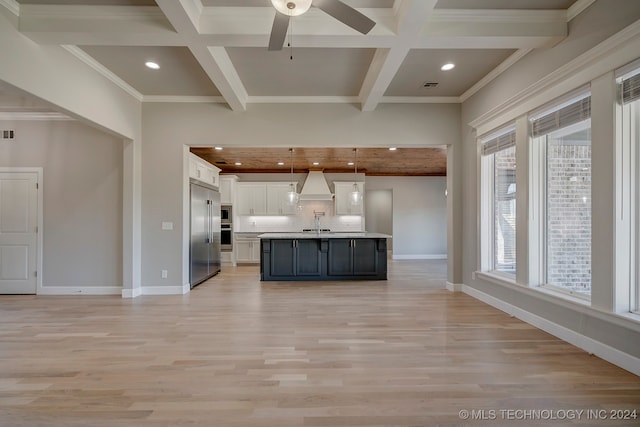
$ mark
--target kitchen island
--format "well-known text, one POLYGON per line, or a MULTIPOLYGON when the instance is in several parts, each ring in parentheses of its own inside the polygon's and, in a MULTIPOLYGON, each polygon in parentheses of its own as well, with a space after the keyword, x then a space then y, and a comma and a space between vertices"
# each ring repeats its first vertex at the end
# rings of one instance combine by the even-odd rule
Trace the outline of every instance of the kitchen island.
POLYGON ((261 281, 317 281, 340 280, 387 280, 387 238, 392 237, 386 234, 366 232, 314 232, 292 233, 267 233, 259 235, 261 256, 260 263, 261 281))

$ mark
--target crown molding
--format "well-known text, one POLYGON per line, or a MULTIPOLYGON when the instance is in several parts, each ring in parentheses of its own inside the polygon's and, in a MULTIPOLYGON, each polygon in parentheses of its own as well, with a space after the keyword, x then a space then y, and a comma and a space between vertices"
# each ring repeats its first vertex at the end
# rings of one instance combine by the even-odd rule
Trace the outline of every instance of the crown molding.
MULTIPOLYGON (((355 96, 253 96, 248 96, 247 104, 319 104, 323 103, 328 104, 355 104, 360 103, 360 99, 355 96)), ((142 102, 147 103, 226 103, 225 99, 220 96, 155 96, 142 96, 142 102)), ((435 103, 456 104, 461 102, 459 97, 388 97, 382 97, 380 103, 428 104, 435 103)))
MULTIPOLYGON (((607 56, 618 51, 621 46, 636 39, 640 39, 640 20, 630 25, 554 71, 508 99, 504 102, 468 123, 481 134, 490 130, 493 121, 498 119, 506 121, 512 120, 517 115, 526 113, 526 111, 521 111, 532 98, 555 86, 560 84, 579 72, 583 72, 607 56), (479 129, 485 127, 488 129, 479 129)), ((588 82, 575 81, 575 88, 588 82)), ((624 52, 637 58, 634 52, 624 52)), ((612 63, 611 67, 616 68, 616 64, 612 63)), ((590 77, 586 74, 582 79, 590 77)))
POLYGON ((491 71, 475 84, 460 96, 460 101, 463 102, 479 91, 488 84, 526 55, 534 49, 528 48, 526 49, 520 49, 515 52, 504 61, 491 71))
POLYGON ((578 0, 567 9, 567 23, 581 13, 592 4, 597 0, 578 0))
POLYGON ((141 102, 143 99, 143 95, 119 77, 105 67, 85 52, 76 46, 72 45, 62 45, 60 46, 80 60, 116 85, 141 102))
POLYGON ((21 112, 17 111, 15 112, 0 112, 0 121, 43 121, 74 120, 74 119, 64 114, 56 112, 29 112, 23 111, 21 112))
POLYGON ((446 104, 456 104, 461 103, 460 97, 453 96, 449 97, 443 96, 440 97, 436 96, 408 96, 404 97, 398 96, 399 97, 389 96, 383 96, 379 103, 394 103, 417 104, 429 104, 433 103, 446 104))
POLYGON ((15 0, 0 0, 0 6, 3 6, 13 14, 18 17, 20 13, 20 4, 15 0))
POLYGON ((146 95, 142 97, 142 102, 149 103, 227 103, 222 96, 178 96, 150 95, 146 95))
POLYGON ((337 103, 359 103, 360 99, 356 96, 281 96, 249 96, 246 103, 265 103, 280 104, 284 103, 301 104, 330 103, 336 104, 337 103))
POLYGON ((535 23, 566 22, 567 10, 497 10, 459 9, 435 9, 429 21, 436 22, 460 22, 493 23, 523 23, 521 22, 535 23))

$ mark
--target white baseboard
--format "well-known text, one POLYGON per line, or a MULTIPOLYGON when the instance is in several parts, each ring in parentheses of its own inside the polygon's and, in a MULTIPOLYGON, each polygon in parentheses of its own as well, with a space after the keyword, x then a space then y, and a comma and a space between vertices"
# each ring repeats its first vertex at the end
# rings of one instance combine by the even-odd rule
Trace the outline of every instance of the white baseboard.
POLYGON ((43 286, 38 288, 37 293, 39 295, 120 295, 123 290, 121 286, 43 286))
POLYGON ((447 254, 420 254, 400 255, 394 254, 391 259, 398 260, 443 260, 447 259, 447 254))
POLYGON ((447 281, 446 284, 446 289, 452 292, 461 292, 463 289, 464 284, 455 284, 447 281))
POLYGON ((137 287, 133 289, 123 289, 122 292, 122 298, 135 298, 141 295, 142 295, 142 291, 140 287, 137 287))
POLYGON ((178 286, 151 286, 139 287, 133 290, 129 289, 122 289, 122 298, 135 298, 142 295, 181 295, 190 292, 190 284, 186 282, 182 287, 178 286))
POLYGON ((462 291, 467 294, 498 309, 559 338, 571 344, 635 374, 640 376, 640 359, 631 355, 569 329, 492 296, 466 285, 462 285, 462 291))

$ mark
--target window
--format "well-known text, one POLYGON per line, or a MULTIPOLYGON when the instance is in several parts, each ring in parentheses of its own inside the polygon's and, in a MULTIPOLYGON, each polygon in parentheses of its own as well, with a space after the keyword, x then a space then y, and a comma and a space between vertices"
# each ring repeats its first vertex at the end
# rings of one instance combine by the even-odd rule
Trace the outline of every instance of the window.
POLYGON ((516 270, 516 184, 515 131, 512 127, 493 134, 485 139, 481 139, 482 147, 482 176, 483 186, 482 195, 485 215, 483 215, 483 237, 485 248, 481 252, 484 257, 482 261, 482 270, 498 272, 515 276, 516 270))
POLYGON ((543 111, 530 117, 532 142, 531 165, 533 207, 538 206, 536 219, 534 223, 540 251, 534 268, 538 268, 537 279, 530 282, 588 299, 591 294, 591 147, 590 94, 584 90, 562 101, 546 107, 543 111))
POLYGON ((625 176, 627 185, 623 183, 622 193, 628 195, 628 212, 634 220, 629 224, 628 235, 632 236, 627 246, 630 250, 629 264, 632 266, 630 276, 627 280, 630 284, 627 291, 623 291, 624 287, 616 289, 623 294, 615 297, 621 303, 617 306, 627 306, 627 310, 638 313, 640 309, 640 197, 637 192, 640 187, 640 70, 638 62, 631 65, 631 71, 624 69, 618 79, 620 104, 621 108, 619 109, 622 140, 622 154, 628 153, 630 160, 630 167, 622 166, 623 175, 626 170, 630 172, 625 176))

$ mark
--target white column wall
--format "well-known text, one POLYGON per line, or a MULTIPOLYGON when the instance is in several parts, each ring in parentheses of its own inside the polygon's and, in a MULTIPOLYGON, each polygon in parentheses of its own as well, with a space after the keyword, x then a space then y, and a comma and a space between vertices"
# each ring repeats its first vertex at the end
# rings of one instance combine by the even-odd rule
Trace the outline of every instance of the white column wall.
POLYGON ((17 18, 6 8, 0 6, 0 51, 6 60, 0 61, 0 80, 16 88, 39 98, 72 117, 121 138, 125 147, 123 157, 123 295, 132 296, 139 293, 140 279, 139 269, 140 261, 140 231, 141 189, 140 184, 141 162, 140 154, 141 134, 141 102, 59 46, 37 45, 17 31, 17 18))

